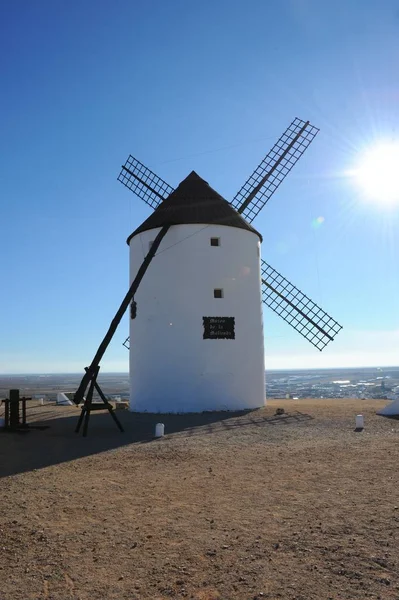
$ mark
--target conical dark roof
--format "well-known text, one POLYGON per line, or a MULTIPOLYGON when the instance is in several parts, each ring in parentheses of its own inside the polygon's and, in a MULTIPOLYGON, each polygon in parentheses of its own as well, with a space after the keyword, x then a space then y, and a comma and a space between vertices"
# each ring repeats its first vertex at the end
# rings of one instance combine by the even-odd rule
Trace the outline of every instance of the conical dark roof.
POLYGON ((179 184, 179 185, 131 235, 127 240, 128 245, 131 238, 142 232, 167 225, 188 224, 215 224, 244 229, 256 233, 262 241, 262 236, 244 220, 238 212, 204 180, 193 171, 179 184))

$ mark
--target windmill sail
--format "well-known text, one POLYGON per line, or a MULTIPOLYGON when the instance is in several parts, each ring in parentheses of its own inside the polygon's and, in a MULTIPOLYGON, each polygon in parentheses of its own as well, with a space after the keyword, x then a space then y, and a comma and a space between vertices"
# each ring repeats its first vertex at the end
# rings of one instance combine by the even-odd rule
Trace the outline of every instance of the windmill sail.
POLYGON ((130 154, 124 166, 122 166, 121 171, 117 179, 129 189, 153 208, 155 208, 175 190, 130 154))
POLYGON ((261 271, 262 284, 262 296, 263 302, 317 348, 321 351, 338 333, 343 327, 295 286, 262 259, 261 271))
MULTIPOLYGON (((261 273, 262 285, 262 296, 263 302, 317 348, 321 352, 329 342, 333 339, 343 327, 293 284, 262 259, 261 273)), ((130 338, 126 339, 123 345, 129 348, 130 338)))
MULTIPOLYGON (((232 207, 245 218, 247 222, 252 222, 314 139, 320 130, 306 121, 296 118, 290 125, 239 191, 231 203, 232 207)), ((317 348, 321 350, 335 337, 342 327, 321 308, 279 273, 264 261, 262 261, 262 298, 264 303, 280 316, 317 348)), ((130 154, 117 179, 153 208, 157 208, 174 190, 174 189, 130 154)), ((129 349, 131 339, 127 338, 123 344, 129 349)))
POLYGON ((253 220, 264 206, 305 151, 318 133, 319 129, 304 121, 296 118, 290 125, 239 191, 232 202, 232 206, 249 222, 253 220))

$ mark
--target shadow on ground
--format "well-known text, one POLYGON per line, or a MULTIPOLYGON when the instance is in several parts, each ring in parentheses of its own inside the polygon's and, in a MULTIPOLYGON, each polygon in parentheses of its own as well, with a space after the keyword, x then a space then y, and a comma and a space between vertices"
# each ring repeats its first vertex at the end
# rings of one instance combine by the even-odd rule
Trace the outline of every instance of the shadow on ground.
POLYGON ((281 427, 306 422, 314 418, 310 415, 296 411, 280 415, 266 415, 263 410, 227 412, 209 412, 186 415, 134 413, 124 410, 116 413, 124 428, 124 433, 120 433, 108 413, 92 413, 87 438, 74 432, 81 410, 75 407, 62 407, 54 405, 47 405, 28 408, 27 419, 32 428, 23 432, 14 433, 2 431, 0 435, 0 477, 8 476, 65 462, 132 444, 145 443, 160 443, 154 437, 155 423, 160 422, 164 423, 166 436, 177 434, 181 437, 203 436, 225 431, 232 431, 244 427, 281 427))

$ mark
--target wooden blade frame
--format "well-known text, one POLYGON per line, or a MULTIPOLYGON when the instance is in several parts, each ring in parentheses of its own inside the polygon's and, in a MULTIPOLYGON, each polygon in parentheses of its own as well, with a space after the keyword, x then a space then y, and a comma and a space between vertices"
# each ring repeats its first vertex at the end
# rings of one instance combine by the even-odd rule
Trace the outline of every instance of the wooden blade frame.
POLYGON ((150 205, 154 209, 175 190, 149 169, 131 155, 130 154, 124 166, 123 165, 117 179, 140 198, 150 205))
POLYGON ((296 118, 290 125, 239 191, 231 203, 234 208, 249 222, 253 221, 285 178, 316 136, 319 130, 308 122, 296 118))
POLYGON ((317 348, 321 351, 338 333, 342 329, 341 325, 337 322, 315 303, 290 282, 263 260, 261 261, 262 295, 263 302, 317 348))

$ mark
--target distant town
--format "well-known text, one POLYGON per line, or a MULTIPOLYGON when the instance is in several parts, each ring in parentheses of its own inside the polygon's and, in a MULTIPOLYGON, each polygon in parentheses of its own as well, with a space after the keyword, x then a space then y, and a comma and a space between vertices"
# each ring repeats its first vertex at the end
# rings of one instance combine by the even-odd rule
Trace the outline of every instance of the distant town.
POLYGON ((300 371, 282 371, 266 372, 266 393, 268 398, 330 398, 389 399, 393 400, 399 398, 399 367, 381 367, 375 368, 332 369, 300 371))
MULTIPOLYGON (((370 399, 375 398, 391 400, 399 398, 399 367, 380 367, 376 368, 367 368, 308 370, 266 371, 266 397, 271 398, 349 398, 370 399)), ((10 389, 19 388, 21 395, 29 397, 43 398, 49 401, 56 401, 58 392, 73 393, 78 387, 82 374, 40 374, 36 375, 0 375, 0 398, 7 397, 10 389)), ((126 400, 129 396, 129 377, 127 373, 110 373, 101 375, 99 379, 103 391, 113 400, 126 400)))

